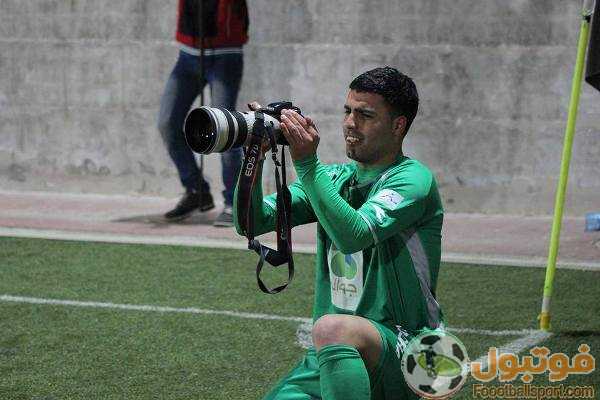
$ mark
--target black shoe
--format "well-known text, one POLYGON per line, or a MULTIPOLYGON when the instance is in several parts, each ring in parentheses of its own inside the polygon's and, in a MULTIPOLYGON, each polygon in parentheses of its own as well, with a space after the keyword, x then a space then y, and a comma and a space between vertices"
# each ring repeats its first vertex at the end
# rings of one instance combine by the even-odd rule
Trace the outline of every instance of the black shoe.
POLYGON ((231 227, 234 225, 233 221, 233 217, 232 210, 231 206, 226 206, 221 214, 217 217, 213 223, 213 226, 218 227, 231 227))
POLYGON ((214 208, 215 208, 212 195, 208 192, 203 192, 202 197, 200 200, 198 208, 200 212, 203 212, 208 211, 214 208))
POLYGON ((170 221, 175 221, 182 220, 190 216, 194 211, 198 209, 201 211, 207 211, 215 207, 214 205, 212 197, 210 193, 204 193, 201 199, 199 192, 186 191, 186 192, 180 200, 174 209, 164 214, 164 218, 170 221))

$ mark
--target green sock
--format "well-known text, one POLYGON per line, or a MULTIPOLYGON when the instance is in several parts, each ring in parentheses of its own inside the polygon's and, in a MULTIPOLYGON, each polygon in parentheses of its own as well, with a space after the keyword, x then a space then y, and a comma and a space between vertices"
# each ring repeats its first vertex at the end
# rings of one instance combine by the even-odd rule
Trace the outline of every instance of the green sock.
POLYGON ((319 362, 320 374, 321 393, 323 400, 368 400, 370 397, 370 382, 367 370, 363 361, 358 351, 352 346, 335 344, 322 347, 317 354, 317 358, 319 362))

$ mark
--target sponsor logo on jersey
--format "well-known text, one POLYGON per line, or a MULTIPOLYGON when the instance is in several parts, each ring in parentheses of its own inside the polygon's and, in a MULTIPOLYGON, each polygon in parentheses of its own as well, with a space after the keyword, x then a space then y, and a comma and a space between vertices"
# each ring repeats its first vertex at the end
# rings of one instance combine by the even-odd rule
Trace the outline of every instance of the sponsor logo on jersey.
POLYGON ((363 290, 363 260, 362 251, 351 254, 345 254, 338 250, 332 242, 328 252, 328 261, 330 273, 332 303, 337 307, 346 310, 355 311, 360 300, 363 290))
POLYGON ((358 267, 356 260, 353 258, 352 254, 344 254, 338 251, 332 256, 331 265, 331 270, 334 275, 338 277, 344 277, 350 280, 356 276, 358 267))
POLYGON ((395 210, 400 204, 404 199, 400 194, 390 189, 383 189, 376 194, 371 200, 374 201, 391 210, 395 210))

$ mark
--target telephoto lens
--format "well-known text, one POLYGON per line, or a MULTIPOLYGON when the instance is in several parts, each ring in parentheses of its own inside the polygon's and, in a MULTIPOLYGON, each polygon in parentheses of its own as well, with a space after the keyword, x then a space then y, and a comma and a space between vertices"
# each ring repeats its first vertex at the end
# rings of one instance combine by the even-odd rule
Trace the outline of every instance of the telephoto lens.
MULTIPOLYGON (((230 149, 246 145, 249 133, 251 133, 256 119, 256 113, 252 111, 247 112, 231 111, 224 108, 219 108, 203 106, 191 111, 186 118, 184 126, 184 134, 189 147, 196 153, 207 154, 218 152, 224 152, 230 149)), ((265 126, 270 125, 277 138, 282 136, 278 119, 270 114, 264 113, 265 126)))

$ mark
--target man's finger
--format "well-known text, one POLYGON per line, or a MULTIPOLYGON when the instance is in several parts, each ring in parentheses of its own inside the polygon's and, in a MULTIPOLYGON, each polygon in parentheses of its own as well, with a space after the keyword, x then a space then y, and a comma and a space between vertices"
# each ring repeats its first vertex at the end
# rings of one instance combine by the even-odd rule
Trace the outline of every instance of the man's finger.
POLYGON ((282 123, 280 124, 284 136, 290 145, 292 145, 296 143, 296 139, 294 134, 290 129, 284 119, 282 117, 282 123))
POLYGON ((298 124, 299 123, 294 122, 291 127, 291 131, 292 131, 298 144, 302 143, 304 141, 305 133, 304 129, 298 124))
POLYGON ((281 123, 290 131, 292 131, 295 126, 295 122, 292 119, 285 115, 281 115, 281 123))
POLYGON ((255 111, 261 108, 261 106, 257 101, 253 101, 247 104, 247 105, 250 110, 255 111))
POLYGON ((305 118, 303 116, 292 110, 284 110, 284 111, 283 115, 287 116, 291 120, 296 123, 303 127, 304 129, 308 129, 308 125, 305 118))
POLYGON ((305 139, 309 139, 313 140, 315 136, 318 136, 318 130, 315 125, 313 120, 309 116, 305 117, 300 114, 290 110, 289 115, 290 119, 300 126, 301 126, 301 131, 300 129, 301 134, 305 139))
POLYGON ((305 119, 299 114, 290 112, 285 115, 282 115, 282 117, 285 116, 293 125, 295 133, 297 133, 298 139, 300 141, 312 140, 313 133, 309 132, 310 127, 306 123, 305 119))
POLYGON ((307 124, 308 125, 312 127, 318 132, 318 129, 314 121, 311 117, 307 116, 308 117, 305 117, 307 124))

